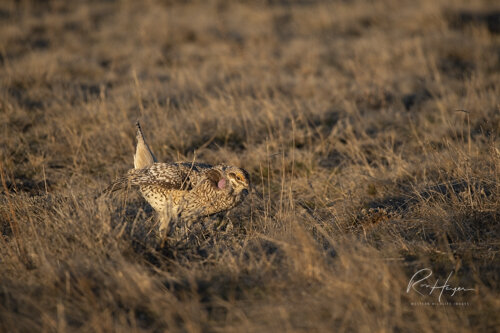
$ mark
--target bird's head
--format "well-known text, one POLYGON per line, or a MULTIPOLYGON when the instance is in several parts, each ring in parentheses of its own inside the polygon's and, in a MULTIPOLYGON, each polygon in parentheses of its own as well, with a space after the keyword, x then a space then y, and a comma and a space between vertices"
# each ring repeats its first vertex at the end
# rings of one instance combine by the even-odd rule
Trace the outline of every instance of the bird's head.
POLYGON ((248 172, 246 170, 233 166, 217 165, 211 170, 207 172, 207 177, 217 189, 233 196, 239 196, 241 200, 249 194, 250 186, 250 181, 248 172))
POLYGON ((224 171, 227 179, 235 195, 240 195, 244 197, 249 194, 250 186, 250 182, 249 175, 247 171, 238 167, 228 166, 224 171))

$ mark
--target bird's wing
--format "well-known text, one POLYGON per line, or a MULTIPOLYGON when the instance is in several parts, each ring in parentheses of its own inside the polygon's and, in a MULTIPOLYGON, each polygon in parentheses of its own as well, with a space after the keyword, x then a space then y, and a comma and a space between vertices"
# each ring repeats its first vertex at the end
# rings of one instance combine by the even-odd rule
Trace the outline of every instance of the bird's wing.
POLYGON ((128 171, 127 175, 116 180, 104 191, 107 192, 112 192, 134 186, 142 187, 143 186, 152 186, 159 187, 163 189, 167 189, 188 190, 192 188, 193 184, 191 179, 196 171, 186 172, 188 171, 177 164, 160 163, 156 163, 149 167, 141 169, 132 169, 128 171))

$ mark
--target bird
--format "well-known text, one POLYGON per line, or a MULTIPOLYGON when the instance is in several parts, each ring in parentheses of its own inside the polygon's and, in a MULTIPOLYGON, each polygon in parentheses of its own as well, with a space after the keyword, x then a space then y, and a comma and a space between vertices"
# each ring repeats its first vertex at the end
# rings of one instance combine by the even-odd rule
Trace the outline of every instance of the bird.
POLYGON ((136 135, 137 143, 134 158, 134 168, 129 170, 126 174, 110 184, 104 192, 109 193, 133 187, 138 188, 144 198, 160 216, 160 233, 167 233, 173 229, 169 222, 173 220, 184 222, 187 226, 204 217, 228 211, 243 202, 250 189, 250 177, 248 172, 242 168, 234 166, 222 164, 213 165, 199 162, 180 162, 162 163, 158 161, 147 144, 139 121, 136 121, 136 135))

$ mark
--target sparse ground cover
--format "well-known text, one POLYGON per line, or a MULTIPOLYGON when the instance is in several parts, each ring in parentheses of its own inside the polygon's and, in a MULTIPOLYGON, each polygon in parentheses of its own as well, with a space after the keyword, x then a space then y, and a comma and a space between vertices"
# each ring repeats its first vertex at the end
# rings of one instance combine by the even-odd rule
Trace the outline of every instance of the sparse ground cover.
MULTIPOLYGON (((0 188, 0 331, 8 331, 269 331, 494 331, 499 328, 500 144, 500 9, 494 1, 312 1, 4 1, 0 3, 0 188), (239 165, 250 171, 254 188, 246 202, 226 216, 227 228, 199 235, 187 244, 157 248, 149 242, 157 221, 152 210, 136 193, 95 200, 95 195, 132 165, 135 120, 141 119, 151 147, 161 161, 192 160, 239 165), (451 272, 448 284, 474 290, 450 292, 421 295, 406 288, 414 273, 428 267, 433 273, 427 284, 443 283, 451 272)), ((429 292, 422 284, 416 289, 429 292)))

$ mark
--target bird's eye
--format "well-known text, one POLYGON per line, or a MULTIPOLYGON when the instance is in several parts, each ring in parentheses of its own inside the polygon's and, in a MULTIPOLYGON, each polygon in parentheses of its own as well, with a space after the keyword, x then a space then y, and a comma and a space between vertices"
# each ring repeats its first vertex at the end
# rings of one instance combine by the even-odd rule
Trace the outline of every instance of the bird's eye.
POLYGON ((242 176, 238 174, 237 177, 238 180, 243 181, 243 177, 242 176))

